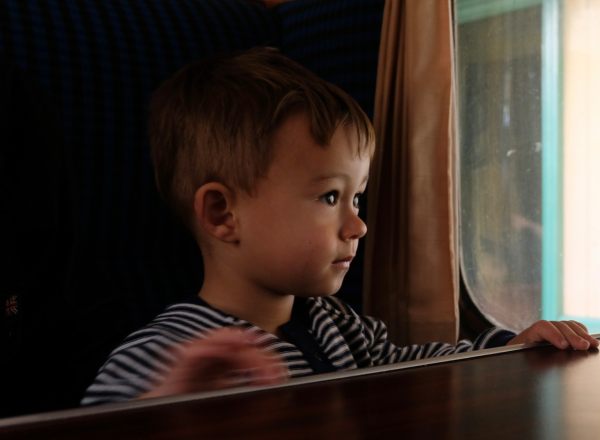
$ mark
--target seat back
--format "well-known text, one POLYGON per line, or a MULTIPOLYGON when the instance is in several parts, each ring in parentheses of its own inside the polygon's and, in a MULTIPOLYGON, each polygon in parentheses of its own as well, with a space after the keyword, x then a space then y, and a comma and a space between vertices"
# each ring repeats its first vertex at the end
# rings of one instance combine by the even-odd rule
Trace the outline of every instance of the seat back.
MULTIPOLYGON (((0 3, 0 59, 8 91, 0 95, 3 121, 9 134, 0 154, 2 169, 10 169, 1 185, 5 210, 13 214, 1 227, 11 244, 5 248, 5 256, 13 255, 12 264, 4 267, 0 296, 7 311, 19 311, 4 320, 3 345, 12 347, 8 369, 22 380, 16 380, 26 412, 76 405, 102 362, 123 337, 146 322, 167 304, 198 291, 202 281, 202 264, 198 249, 189 233, 177 222, 157 195, 148 148, 146 119, 149 97, 157 85, 186 63, 209 55, 263 45, 273 46, 350 92, 370 115, 372 108, 383 0, 296 0, 268 10, 260 1, 244 0, 67 0, 5 0, 0 3)), ((360 302, 360 268, 355 268, 345 288, 357 306, 360 302)))

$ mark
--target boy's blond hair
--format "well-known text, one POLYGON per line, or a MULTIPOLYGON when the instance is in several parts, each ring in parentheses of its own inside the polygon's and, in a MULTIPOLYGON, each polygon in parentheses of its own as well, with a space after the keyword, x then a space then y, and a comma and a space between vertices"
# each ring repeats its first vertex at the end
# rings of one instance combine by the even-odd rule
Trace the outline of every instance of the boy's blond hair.
POLYGON ((193 230, 193 201, 196 190, 205 183, 213 181, 219 182, 232 189, 239 189, 251 194, 258 179, 267 173, 272 158, 271 137, 287 116, 296 111, 304 111, 310 120, 311 134, 317 144, 327 146, 339 124, 351 126, 356 132, 359 142, 357 154, 372 154, 374 147, 374 132, 370 121, 354 100, 339 88, 323 80, 302 66, 280 54, 277 50, 263 47, 226 57, 222 56, 191 64, 181 69, 159 87, 153 95, 150 107, 149 130, 152 157, 158 190, 187 226, 193 230))

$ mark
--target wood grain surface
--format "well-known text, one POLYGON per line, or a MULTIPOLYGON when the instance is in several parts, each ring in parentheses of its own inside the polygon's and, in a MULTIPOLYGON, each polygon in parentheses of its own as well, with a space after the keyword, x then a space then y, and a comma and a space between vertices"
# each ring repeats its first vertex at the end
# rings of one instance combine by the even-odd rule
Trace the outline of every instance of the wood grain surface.
POLYGON ((209 439, 232 438, 255 439, 347 439, 380 438, 575 439, 600 438, 600 358, 597 351, 581 352, 556 350, 550 346, 529 349, 411 369, 213 398, 162 404, 158 406, 5 426, 0 428, 0 439, 209 439))

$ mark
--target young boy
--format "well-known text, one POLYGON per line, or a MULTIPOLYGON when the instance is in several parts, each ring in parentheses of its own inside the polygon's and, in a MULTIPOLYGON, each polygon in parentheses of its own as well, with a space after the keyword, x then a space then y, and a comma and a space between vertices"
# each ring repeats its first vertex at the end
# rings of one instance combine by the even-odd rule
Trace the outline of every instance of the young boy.
POLYGON ((599 345, 581 324, 573 322, 539 322, 518 335, 493 327, 472 342, 462 340, 455 346, 442 343, 397 347, 388 341, 384 324, 370 317, 361 317, 335 297, 367 228, 358 215, 361 194, 365 191, 375 140, 369 119, 348 95, 272 49, 258 48, 234 56, 217 58, 185 67, 162 85, 152 99, 150 122, 151 144, 158 189, 195 236, 203 255, 205 279, 199 295, 169 307, 146 327, 130 335, 103 366, 81 403, 92 404, 221 388, 241 384, 270 384, 295 376, 366 367, 514 343, 548 341, 561 348, 587 349, 599 345))

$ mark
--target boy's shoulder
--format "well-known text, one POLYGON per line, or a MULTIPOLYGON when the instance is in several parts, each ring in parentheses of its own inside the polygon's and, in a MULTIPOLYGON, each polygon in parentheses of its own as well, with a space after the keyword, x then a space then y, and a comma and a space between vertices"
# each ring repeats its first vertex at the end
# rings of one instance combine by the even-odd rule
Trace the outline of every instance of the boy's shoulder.
POLYGON ((236 319, 210 306, 195 296, 190 296, 178 302, 169 305, 149 323, 140 329, 130 334, 113 353, 149 343, 156 343, 166 345, 174 344, 199 337, 210 331, 237 324, 236 319))

